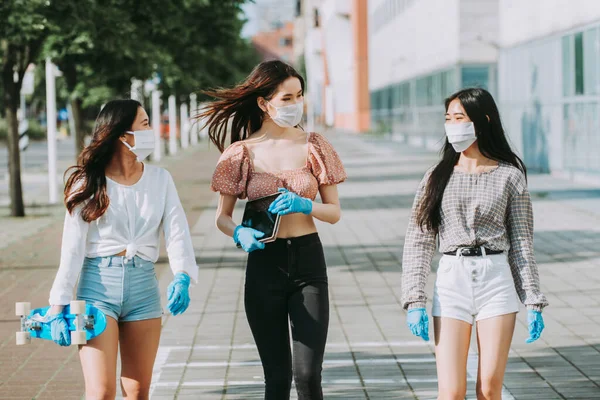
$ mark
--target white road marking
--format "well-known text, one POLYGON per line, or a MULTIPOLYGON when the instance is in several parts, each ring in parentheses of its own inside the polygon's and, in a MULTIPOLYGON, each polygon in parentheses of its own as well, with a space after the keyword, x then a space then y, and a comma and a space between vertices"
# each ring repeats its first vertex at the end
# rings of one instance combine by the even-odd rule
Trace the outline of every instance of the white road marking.
MULTIPOLYGON (((323 364, 326 366, 351 366, 356 364, 361 365, 385 365, 401 363, 435 363, 435 357, 419 358, 399 358, 397 359, 390 357, 389 358, 377 359, 359 359, 355 361, 352 359, 325 359, 323 364)), ((232 362, 222 361, 216 361, 214 362, 202 362, 180 363, 174 363, 164 364, 162 368, 182 368, 180 367, 197 368, 234 367, 261 366, 261 361, 255 361, 232 362)))
POLYGON ((153 369, 153 372, 151 384, 149 398, 152 398, 152 395, 157 384, 160 380, 160 376, 169 356, 170 350, 163 348, 159 347, 153 369))
MULTIPOLYGON (((341 348, 346 349, 350 347, 354 349, 361 348, 402 347, 427 347, 429 346, 428 342, 420 341, 404 341, 402 342, 360 342, 350 343, 350 346, 346 342, 332 343, 328 343, 325 349, 337 349, 341 348)), ((255 343, 245 343, 231 346, 229 345, 198 345, 194 346, 193 350, 239 350, 256 349, 255 343)), ((163 346, 162 348, 171 351, 186 350, 190 350, 190 346, 163 346)))
MULTIPOLYGON (((260 386, 264 385, 262 378, 260 380, 250 381, 251 380, 235 381, 214 380, 198 381, 184 382, 181 387, 190 388, 213 387, 222 387, 226 384, 228 387, 237 386, 260 386)), ((368 385, 406 385, 406 381, 403 379, 363 379, 363 382, 368 385)), ((325 379, 322 381, 323 385, 352 385, 361 386, 361 380, 357 378, 352 379, 325 379)), ((410 383, 437 383, 437 378, 418 378, 416 379, 410 379, 410 383)), ((176 387, 180 382, 160 382, 155 386, 160 387, 176 387)), ((468 381, 472 382, 475 381, 469 378, 468 381)))

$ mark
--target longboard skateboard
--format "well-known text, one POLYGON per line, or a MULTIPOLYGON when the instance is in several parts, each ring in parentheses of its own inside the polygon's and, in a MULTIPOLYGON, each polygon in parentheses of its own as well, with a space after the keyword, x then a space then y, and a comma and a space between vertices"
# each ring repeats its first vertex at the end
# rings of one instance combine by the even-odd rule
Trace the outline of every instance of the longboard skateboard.
MULTIPOLYGON (((84 301, 71 301, 70 305, 65 306, 62 312, 63 316, 67 322, 71 337, 71 345, 81 345, 98 336, 105 330, 107 323, 105 314, 100 310, 92 305, 88 304, 84 301)), ((50 307, 38 308, 31 310, 31 306, 29 302, 18 302, 16 305, 16 315, 21 318, 21 330, 16 333, 16 345, 22 345, 29 344, 32 337, 47 340, 52 340, 51 333, 51 326, 46 315, 50 307)))

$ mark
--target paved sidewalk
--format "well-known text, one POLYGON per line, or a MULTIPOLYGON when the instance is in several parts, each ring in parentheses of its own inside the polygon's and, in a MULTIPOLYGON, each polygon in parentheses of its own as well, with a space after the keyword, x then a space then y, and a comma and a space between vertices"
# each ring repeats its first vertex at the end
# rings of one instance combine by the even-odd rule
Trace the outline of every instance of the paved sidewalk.
MULTIPOLYGON (((432 344, 417 340, 408 332, 400 302, 401 249, 416 186, 427 168, 436 161, 437 155, 384 140, 366 140, 348 136, 333 139, 345 163, 350 179, 339 187, 344 217, 335 227, 319 223, 330 275, 331 324, 323 377, 326 398, 355 399, 436 399, 436 375, 432 344)), ((552 305, 545 313, 547 328, 540 341, 526 346, 527 331, 524 312, 520 313, 505 381, 503 399, 600 399, 600 274, 600 224, 599 190, 546 177, 531 176, 530 183, 535 200, 537 253, 543 288, 552 305)), ((214 228, 214 207, 205 211, 193 227, 201 270, 200 284, 194 288, 191 308, 185 315, 166 321, 155 371, 153 399, 261 399, 263 391, 263 378, 260 363, 243 311, 244 254, 231 245, 231 240, 214 228)), ((473 398, 477 366, 476 348, 473 344, 469 364, 469 398, 473 398)), ((433 273, 429 280, 428 293, 432 293, 433 273)))
MULTIPOLYGON (((32 142, 27 150, 21 152, 21 176, 23 187, 23 198, 25 203, 26 213, 26 218, 9 218, 10 210, 9 178, 7 169, 8 157, 6 147, 0 145, 0 222, 3 229, 0 230, 0 249, 6 248, 12 244, 24 239, 30 235, 47 227, 55 221, 58 215, 63 215, 64 209, 60 196, 58 205, 48 205, 49 196, 48 192, 47 149, 47 142, 32 142)), ((69 139, 57 141, 57 182, 59 183, 58 192, 62 193, 63 174, 66 169, 75 163, 75 146, 73 141, 69 139)))
MULTIPOLYGON (((331 138, 342 157, 350 179, 339 187, 343 211, 342 221, 334 226, 318 224, 330 273, 331 323, 323 376, 326 399, 435 399, 437 395, 433 346, 410 335, 400 303, 401 251, 415 189, 425 170, 438 159, 435 154, 383 139, 336 135, 331 138)), ((530 176, 536 222, 536 248, 543 288, 551 304, 545 313, 547 329, 538 343, 524 344, 527 333, 524 311, 519 316, 505 381, 504 399, 600 399, 600 190, 547 177, 530 176)), ((164 318, 161 344, 154 371, 152 399, 261 399, 263 395, 262 369, 243 310, 243 287, 245 255, 214 227, 215 196, 206 190, 217 154, 196 149, 169 162, 193 230, 193 238, 201 271, 199 283, 193 288, 191 307, 184 315, 164 318)), ((22 349, 13 345, 16 320, 13 314, 14 301, 25 296, 36 304, 44 304, 55 272, 61 226, 56 224, 0 252, 0 398, 33 398, 76 399, 84 392, 79 364, 75 349, 61 349, 46 342, 22 349)), ((469 361, 469 399, 473 399, 477 365, 476 349, 474 345, 469 361)), ((163 294, 172 276, 164 265, 158 274, 163 294)), ((431 294, 435 274, 431 274, 427 291, 431 294)), ((242 204, 238 206, 235 217, 239 220, 242 204)))
MULTIPOLYGON (((19 327, 18 319, 14 314, 14 303, 18 301, 30 301, 33 307, 46 306, 50 288, 58 266, 64 214, 64 205, 44 206, 26 209, 28 217, 20 219, 0 217, 0 223, 5 234, 0 242, 0 399, 81 399, 84 392, 83 378, 76 348, 61 348, 48 341, 33 340, 30 346, 15 347, 15 332, 19 327)), ((172 173, 191 226, 214 196, 207 186, 218 156, 218 151, 209 150, 205 142, 194 148, 181 152, 173 157, 167 157, 160 164, 172 173)), ((164 292, 172 276, 167 266, 163 242, 157 270, 164 292)))

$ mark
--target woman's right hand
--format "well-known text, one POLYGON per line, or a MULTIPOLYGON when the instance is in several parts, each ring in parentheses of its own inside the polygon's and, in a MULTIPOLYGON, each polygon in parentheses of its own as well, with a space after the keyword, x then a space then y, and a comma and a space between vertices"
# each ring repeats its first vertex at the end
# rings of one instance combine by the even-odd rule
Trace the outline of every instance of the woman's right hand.
POLYGON ((265 244, 257 240, 264 236, 264 233, 259 231, 252 228, 246 227, 240 225, 235 228, 233 235, 233 239, 237 246, 238 245, 244 250, 249 253, 256 250, 265 248, 265 244))
POLYGON ((71 342, 70 336, 70 332, 68 328, 68 323, 65 319, 62 313, 64 306, 58 305, 54 305, 50 307, 47 313, 49 317, 48 322, 50 324, 52 340, 57 344, 61 346, 70 346, 71 342))
POLYGON ((429 322, 426 310, 425 308, 413 308, 408 311, 407 318, 407 324, 413 335, 420 337, 425 341, 429 341, 429 322))

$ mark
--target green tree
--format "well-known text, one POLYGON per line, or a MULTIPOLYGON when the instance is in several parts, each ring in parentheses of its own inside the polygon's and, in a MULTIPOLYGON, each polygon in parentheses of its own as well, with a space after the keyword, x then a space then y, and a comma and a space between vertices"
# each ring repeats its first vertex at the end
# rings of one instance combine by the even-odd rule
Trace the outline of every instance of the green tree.
MULTIPOLYGON (((138 2, 125 2, 118 0, 100 1, 95 0, 61 1, 55 4, 56 11, 65 16, 59 28, 52 33, 46 42, 44 53, 50 57, 63 73, 74 118, 76 154, 84 148, 84 136, 83 105, 87 102, 96 102, 95 96, 98 91, 105 94, 110 92, 124 94, 128 89, 131 77, 138 75, 149 75, 152 70, 152 63, 148 56, 152 54, 153 45, 140 36, 136 14, 148 8, 156 10, 160 3, 154 0, 147 1, 144 8, 140 8, 138 2), (156 2, 153 8, 151 2, 156 2)), ((158 16, 162 13, 152 12, 158 16)))
POLYGON ((0 4, 0 51, 3 101, 8 128, 8 151, 9 185, 12 216, 25 216, 25 211, 22 193, 21 170, 17 113, 24 74, 29 64, 37 59, 45 40, 50 33, 51 27, 48 21, 51 17, 50 2, 46 0, 3 0, 0 4))
MULTIPOLYGON (((157 73, 163 77, 160 89, 166 94, 178 94, 186 99, 189 93, 203 88, 233 84, 243 78, 259 59, 249 42, 239 38, 244 21, 241 7, 247 0, 154 0, 136 1, 112 0, 1 0, 0 5, 0 49, 2 96, 6 117, 10 127, 9 142, 12 215, 25 215, 20 177, 20 160, 16 114, 23 76, 28 64, 49 56, 62 72, 64 79, 56 87, 64 85, 73 111, 77 152, 83 148, 86 107, 98 105, 115 96, 128 96, 132 77, 144 81, 157 73)), ((43 101, 37 92, 34 96, 35 101, 43 101)))
POLYGON ((161 90, 166 94, 178 94, 185 97, 191 91, 197 91, 203 88, 228 85, 235 83, 242 79, 259 60, 254 48, 245 40, 240 37, 241 30, 245 21, 241 7, 247 0, 180 0, 177 7, 179 17, 166 22, 168 28, 166 32, 151 33, 152 41, 169 56, 157 61, 159 71, 165 78, 161 83, 161 90))

